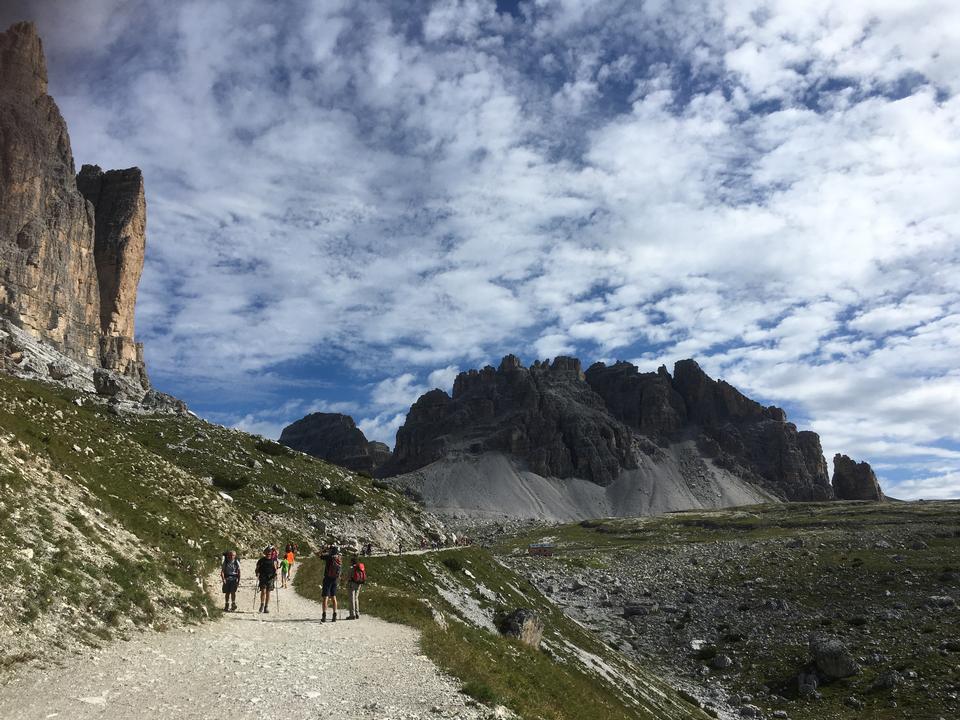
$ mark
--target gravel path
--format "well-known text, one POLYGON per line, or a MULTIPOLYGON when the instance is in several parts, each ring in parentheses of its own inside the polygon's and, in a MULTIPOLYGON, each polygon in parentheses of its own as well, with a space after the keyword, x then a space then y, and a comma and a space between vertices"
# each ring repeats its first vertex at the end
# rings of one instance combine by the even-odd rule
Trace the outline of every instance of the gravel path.
MULTIPOLYGON (((87 657, 77 657, 60 669, 19 671, 0 688, 0 718, 14 720, 163 718, 202 719, 215 718, 281 720, 315 719, 336 712, 340 717, 389 719, 444 718, 477 719, 491 714, 485 708, 468 706, 455 681, 441 674, 433 663, 419 652, 417 631, 365 616, 360 620, 320 624, 320 605, 289 590, 281 590, 279 614, 272 606, 269 616, 251 612, 253 590, 247 578, 239 594, 241 613, 225 615, 221 621, 159 634, 149 633, 128 642, 115 642, 87 657)), ((244 577, 253 578, 253 562, 243 563, 244 577)))

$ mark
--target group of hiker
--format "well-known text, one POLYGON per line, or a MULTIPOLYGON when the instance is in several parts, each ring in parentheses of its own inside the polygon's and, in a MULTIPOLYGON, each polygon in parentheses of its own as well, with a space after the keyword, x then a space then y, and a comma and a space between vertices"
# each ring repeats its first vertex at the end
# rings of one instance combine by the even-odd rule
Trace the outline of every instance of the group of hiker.
MULTIPOLYGON (((283 556, 274 545, 266 546, 255 567, 256 585, 259 596, 259 613, 269 613, 271 595, 276 589, 276 581, 279 573, 281 589, 288 587, 288 582, 292 582, 293 569, 299 549, 295 544, 287 543, 283 556)), ((343 564, 340 548, 332 543, 323 555, 324 567, 322 586, 322 611, 321 622, 327 622, 328 603, 332 608, 332 623, 338 620, 337 592, 343 564)), ((235 550, 229 550, 224 553, 221 569, 222 591, 224 595, 224 612, 237 612, 236 596, 241 577, 241 569, 235 550)), ((366 569, 355 552, 351 556, 348 587, 350 602, 350 613, 346 620, 360 619, 359 592, 366 580, 366 569)), ((367 552, 372 549, 368 545, 367 552)))

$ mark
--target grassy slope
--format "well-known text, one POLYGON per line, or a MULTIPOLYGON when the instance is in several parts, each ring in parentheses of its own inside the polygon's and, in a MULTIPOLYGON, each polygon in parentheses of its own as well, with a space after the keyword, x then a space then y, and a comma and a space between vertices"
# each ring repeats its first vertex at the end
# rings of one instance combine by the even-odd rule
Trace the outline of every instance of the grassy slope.
POLYGON ((162 628, 177 620, 195 620, 214 612, 200 584, 216 565, 223 547, 232 546, 248 555, 266 542, 298 541, 302 547, 322 543, 328 534, 342 538, 367 529, 389 535, 423 525, 420 510, 395 493, 373 487, 370 480, 352 476, 343 469, 273 445, 263 445, 261 439, 186 416, 120 417, 99 405, 73 403, 75 392, 0 375, 0 581, 6 589, 0 634, 12 637, 0 654, 0 667, 36 657, 51 657, 80 643, 95 644, 138 627, 162 628), (231 487, 232 502, 222 498, 210 478, 231 487), (355 497, 356 505, 335 504, 341 502, 355 497), (314 530, 311 519, 324 531, 314 530))
MULTIPOLYGON (((700 718, 707 717, 618 653, 602 643, 551 605, 528 581, 497 563, 488 551, 474 548, 424 555, 366 558, 369 580, 362 593, 361 609, 365 613, 418 628, 424 653, 447 672, 464 682, 464 691, 483 702, 504 704, 524 718, 580 719, 586 716, 616 720, 628 718, 700 718), (498 613, 520 607, 534 608, 545 620, 544 649, 536 650, 465 620, 476 612, 491 620, 498 613)), ((297 590, 308 597, 318 598, 323 563, 313 558, 302 566, 296 580, 297 590)))
MULTIPOLYGON (((768 598, 785 598, 792 608, 783 624, 749 633, 746 641, 725 642, 721 633, 716 638, 717 649, 743 661, 722 676, 729 691, 755 694, 765 686, 789 698, 796 696, 796 674, 809 660, 806 638, 811 631, 822 631, 842 636, 865 666, 859 676, 822 685, 823 702, 794 702, 788 710, 794 720, 848 717, 853 711, 843 703, 853 694, 865 703, 864 713, 871 718, 946 717, 958 708, 955 698, 960 685, 958 656, 941 648, 960 637, 960 611, 931 609, 928 597, 948 595, 960 599, 960 502, 872 504, 843 503, 764 506, 712 512, 686 512, 651 518, 609 520, 537 530, 501 542, 499 553, 521 552, 527 544, 551 536, 558 547, 555 557, 544 562, 571 577, 595 569, 616 573, 631 562, 652 563, 677 552, 677 567, 688 566, 690 543, 700 550, 700 566, 647 582, 658 598, 669 596, 673 586, 688 587, 705 580, 717 593, 730 598, 728 621, 751 628, 763 622, 764 613, 737 608, 738 601, 754 608, 768 598), (874 691, 869 686, 880 673, 890 668, 919 675, 895 690, 874 691), (708 568, 703 561, 733 542, 750 548, 743 563, 719 563, 708 568), (788 541, 803 540, 803 548, 789 550, 788 541), (883 616, 893 609, 902 616, 898 621, 883 616), (870 656, 881 656, 881 662, 871 663, 870 656)), ((654 661, 676 665, 677 657, 654 657, 654 661)))

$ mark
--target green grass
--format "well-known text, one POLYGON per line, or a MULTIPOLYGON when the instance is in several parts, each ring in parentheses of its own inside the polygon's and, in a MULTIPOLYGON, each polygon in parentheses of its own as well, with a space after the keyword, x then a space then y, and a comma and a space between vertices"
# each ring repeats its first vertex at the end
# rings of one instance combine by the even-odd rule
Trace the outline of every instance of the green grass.
MULTIPOLYGON (((362 611, 389 621, 412 626, 421 632, 421 648, 439 667, 463 682, 463 692, 482 702, 503 704, 523 717, 550 720, 581 720, 587 707, 591 717, 619 720, 629 718, 705 718, 702 713, 564 616, 524 579, 497 563, 489 552, 475 548, 431 554, 397 557, 373 557, 365 560, 369 579, 361 595, 362 611), (536 610, 545 620, 544 648, 537 650, 463 620, 457 610, 437 588, 468 594, 489 618, 521 606, 536 610), (653 704, 640 693, 634 696, 587 669, 570 646, 602 660, 643 687, 665 694, 653 704)), ((303 564, 295 580, 297 591, 318 600, 323 563, 314 557, 303 564)))

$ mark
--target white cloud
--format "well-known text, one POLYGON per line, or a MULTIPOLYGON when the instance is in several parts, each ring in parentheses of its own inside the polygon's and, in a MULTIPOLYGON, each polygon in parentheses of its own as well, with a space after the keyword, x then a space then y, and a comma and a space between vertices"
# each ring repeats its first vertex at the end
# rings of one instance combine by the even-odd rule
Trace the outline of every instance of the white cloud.
MULTIPOLYGON (((353 408, 376 437, 391 437, 403 409, 428 386, 448 386, 454 371, 503 354, 636 356, 652 364, 688 355, 768 402, 789 404, 835 448, 906 468, 920 477, 949 484, 960 463, 930 473, 944 445, 957 444, 955 360, 960 349, 960 221, 955 190, 960 184, 960 6, 949 0, 903 2, 740 0, 680 4, 562 0, 522 3, 524 21, 495 14, 493 3, 465 0, 436 2, 422 18, 403 15, 387 2, 289 3, 286 13, 246 0, 169 10, 158 2, 140 10, 57 14, 53 3, 30 3, 17 10, 38 14, 53 50, 52 89, 68 119, 77 160, 144 168, 148 183, 149 251, 137 321, 155 379, 187 392, 219 385, 268 394, 291 391, 290 364, 343 365, 361 377, 353 408)), ((252 428, 279 419, 240 412, 252 428)))

